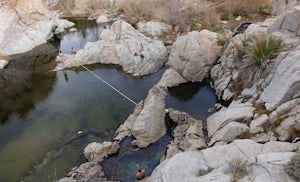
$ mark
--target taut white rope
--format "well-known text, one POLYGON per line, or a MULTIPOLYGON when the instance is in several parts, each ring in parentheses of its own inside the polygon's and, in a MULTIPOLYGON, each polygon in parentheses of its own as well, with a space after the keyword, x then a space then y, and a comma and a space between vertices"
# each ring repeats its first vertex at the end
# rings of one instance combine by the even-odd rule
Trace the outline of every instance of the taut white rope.
POLYGON ((92 74, 97 78, 103 82, 118 93, 131 102, 136 105, 138 104, 135 102, 123 93, 115 88, 103 79, 93 72, 86 67, 80 64, 81 68, 82 67, 92 74))

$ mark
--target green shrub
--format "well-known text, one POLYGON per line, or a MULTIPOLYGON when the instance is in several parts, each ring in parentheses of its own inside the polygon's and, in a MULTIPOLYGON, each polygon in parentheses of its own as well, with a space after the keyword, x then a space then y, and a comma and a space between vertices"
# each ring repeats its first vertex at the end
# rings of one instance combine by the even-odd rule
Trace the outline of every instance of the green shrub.
POLYGON ((264 34, 261 34, 257 36, 253 36, 249 43, 249 48, 248 46, 249 51, 248 53, 251 58, 254 62, 256 67, 264 68, 266 67, 269 60, 275 58, 278 54, 279 49, 281 45, 281 41, 279 40, 274 39, 272 36, 264 34))
POLYGON ((233 173, 232 174, 232 181, 235 182, 236 182, 241 179, 248 174, 247 169, 247 161, 243 161, 243 160, 239 158, 236 158, 232 160, 229 164, 229 172, 233 173))
POLYGON ((253 83, 264 75, 264 73, 267 73, 268 68, 268 64, 278 55, 281 45, 281 40, 278 40, 269 35, 265 34, 260 34, 258 35, 249 37, 242 40, 242 45, 238 45, 234 44, 236 51, 235 57, 238 62, 239 60, 238 69, 245 75, 241 79, 242 82, 245 83, 244 87, 251 87, 253 83))
POLYGON ((296 153, 289 163, 286 165, 285 170, 287 174, 294 178, 298 181, 300 181, 300 152, 296 153))

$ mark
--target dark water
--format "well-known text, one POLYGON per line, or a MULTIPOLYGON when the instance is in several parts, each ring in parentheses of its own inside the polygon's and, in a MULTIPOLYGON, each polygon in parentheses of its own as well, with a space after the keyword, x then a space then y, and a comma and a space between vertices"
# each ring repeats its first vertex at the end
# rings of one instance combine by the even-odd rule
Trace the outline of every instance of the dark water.
POLYGON ((208 112, 209 109, 214 107, 214 106, 217 101, 214 91, 209 85, 209 80, 206 80, 202 83, 194 83, 190 82, 182 84, 179 86, 171 88, 168 89, 168 95, 166 101, 166 108, 172 108, 176 109, 180 111, 186 112, 196 119, 200 119, 204 121, 208 116, 212 114, 213 113, 208 112))
MULTIPOLYGON (((6 69, 0 71, 1 88, 0 93, 1 102, 0 109, 1 122, 0 127, 0 181, 53 181, 65 176, 69 169, 85 161, 82 153, 85 146, 92 141, 100 142, 111 139, 118 126, 133 112, 134 106, 129 102, 84 70, 78 68, 70 70, 57 72, 47 72, 55 67, 54 59, 59 49, 67 54, 71 46, 75 47, 77 50, 84 47, 85 41, 96 41, 103 27, 97 27, 92 23, 83 21, 78 26, 85 29, 63 35, 61 43, 57 46, 55 42, 46 46, 15 59, 6 69), (75 137, 78 131, 83 131, 83 135, 75 137)), ((145 98, 150 88, 158 82, 164 71, 164 68, 151 76, 140 78, 133 78, 126 74, 118 66, 100 65, 88 66, 97 74, 137 102, 145 98)), ((208 87, 196 84, 196 86, 182 86, 190 89, 175 88, 169 89, 170 93, 167 100, 167 107, 183 110, 199 118, 207 115, 207 109, 213 105, 216 101, 213 90, 208 87)), ((141 166, 150 166, 146 172, 150 173, 153 168, 147 161, 156 160, 163 154, 168 138, 164 138, 159 142, 151 147, 146 153, 141 154, 135 153, 128 156, 124 154, 119 167, 121 172, 124 168, 135 169, 136 159, 141 166), (132 161, 129 167, 124 165, 132 161), (153 150, 153 154, 148 153, 153 150)), ((125 170, 123 174, 133 173, 125 170)))

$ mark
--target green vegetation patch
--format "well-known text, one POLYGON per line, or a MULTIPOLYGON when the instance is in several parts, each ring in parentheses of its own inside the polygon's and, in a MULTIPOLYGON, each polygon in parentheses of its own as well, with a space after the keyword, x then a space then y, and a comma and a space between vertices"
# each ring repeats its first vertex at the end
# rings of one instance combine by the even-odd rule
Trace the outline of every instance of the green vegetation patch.
POLYGON ((299 181, 300 181, 300 152, 298 152, 298 154, 297 152, 288 164, 287 164, 285 168, 285 172, 296 180, 299 181))

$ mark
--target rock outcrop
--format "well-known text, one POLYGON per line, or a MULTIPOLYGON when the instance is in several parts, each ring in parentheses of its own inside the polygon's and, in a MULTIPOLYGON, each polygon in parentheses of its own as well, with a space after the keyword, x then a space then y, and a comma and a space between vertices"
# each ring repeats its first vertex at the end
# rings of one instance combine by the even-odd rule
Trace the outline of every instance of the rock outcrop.
POLYGON ((261 100, 265 102, 265 105, 268 110, 272 110, 276 108, 280 105, 295 98, 299 97, 300 93, 300 74, 298 70, 300 70, 300 46, 294 50, 289 53, 283 60, 281 60, 280 64, 274 74, 273 78, 270 83, 264 90, 260 98, 261 100))
POLYGON ((28 1, 18 1, 13 5, 3 3, 3 6, 0 6, 0 19, 2 20, 0 23, 0 55, 14 55, 26 52, 40 45, 45 44, 51 37, 52 39, 54 33, 59 33, 67 27, 73 26, 75 24, 66 20, 60 20, 57 13, 49 11, 45 6, 43 0, 30 0, 28 1))
POLYGON ((163 75, 161 79, 158 83, 157 85, 164 88, 170 87, 174 87, 180 85, 181 83, 185 83, 188 81, 186 80, 177 72, 171 68, 170 68, 166 70, 163 75))
POLYGON ((291 10, 296 6, 299 5, 299 1, 297 0, 273 0, 272 9, 272 14, 275 15, 279 15, 286 12, 286 11, 291 10))
POLYGON ((80 182, 89 181, 102 181, 103 177, 104 177, 104 173, 101 166, 99 166, 98 162, 87 162, 82 164, 78 167, 74 167, 68 174, 67 177, 60 179, 59 182, 73 182, 82 181, 80 182))
POLYGON ((241 122, 246 121, 252 118, 254 114, 254 108, 252 104, 246 103, 242 104, 233 104, 231 105, 227 108, 223 108, 219 111, 215 113, 207 118, 207 123, 208 137, 209 137, 213 136, 216 132, 231 122, 235 121, 236 122, 241 122))
POLYGON ((150 144, 155 142, 166 133, 165 118, 165 100, 166 94, 160 87, 154 86, 154 87, 150 89, 148 94, 144 102, 144 106, 133 125, 131 129, 131 132, 135 139, 132 143, 137 146, 141 148, 147 147, 150 144))
POLYGON ((168 65, 173 69, 179 73, 182 77, 188 81, 197 82, 201 82, 203 79, 205 77, 216 61, 216 59, 220 52, 221 48, 217 43, 218 34, 216 33, 210 32, 206 30, 201 30, 203 31, 199 32, 194 31, 189 33, 185 36, 178 37, 176 41, 173 45, 169 58, 168 65))
POLYGON ((100 162, 106 157, 111 154, 113 154, 117 152, 119 148, 119 145, 115 142, 103 142, 102 144, 94 142, 92 142, 85 147, 84 151, 84 155, 88 161, 93 162, 100 162))
POLYGON ((59 66, 56 68, 57 70, 62 69, 68 67, 72 67, 87 64, 99 63, 106 64, 114 64, 121 65, 124 71, 133 75, 134 76, 139 76, 148 75, 153 73, 159 70, 164 64, 167 60, 167 53, 166 49, 164 45, 161 41, 151 39, 145 36, 134 29, 131 25, 124 21, 121 20, 116 22, 112 25, 110 30, 104 29, 101 35, 101 40, 91 43, 92 42, 87 43, 84 49, 78 51, 75 56, 71 55, 66 55, 66 60, 63 66, 59 66), (137 53, 140 44, 143 44, 144 48, 143 54, 144 58, 137 53))
POLYGON ((150 182, 159 181, 163 182, 172 181, 176 182, 183 181, 228 181, 228 182, 232 181, 232 174, 229 167, 229 163, 235 159, 238 159, 247 163, 246 167, 249 174, 240 180, 247 181, 252 178, 252 181, 293 181, 284 171, 284 166, 291 158, 295 154, 294 152, 298 150, 299 144, 295 144, 280 142, 271 142, 264 144, 259 144, 251 140, 235 140, 233 143, 226 145, 212 147, 201 151, 192 151, 180 152, 171 158, 164 160, 152 173, 148 180, 150 182))
POLYGON ((203 130, 203 124, 201 120, 197 120, 193 118, 186 113, 171 109, 168 109, 170 118, 173 122, 175 122, 176 127, 174 129, 172 133, 173 138, 174 137, 173 141, 171 141, 167 148, 168 148, 166 153, 165 158, 170 158, 180 151, 194 151, 202 149, 207 147, 204 137, 203 130))

